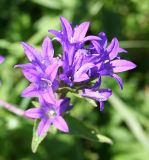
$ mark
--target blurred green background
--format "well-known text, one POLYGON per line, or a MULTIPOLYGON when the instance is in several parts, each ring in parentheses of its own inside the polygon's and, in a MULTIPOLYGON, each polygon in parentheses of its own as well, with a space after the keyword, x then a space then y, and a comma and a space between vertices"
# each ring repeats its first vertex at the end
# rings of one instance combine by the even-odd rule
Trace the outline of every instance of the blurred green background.
MULTIPOLYGON (((20 69, 13 69, 14 64, 28 62, 19 43, 21 41, 25 41, 35 46, 39 47, 45 35, 50 36, 47 29, 60 29, 59 15, 61 15, 65 17, 75 25, 85 21, 90 21, 91 25, 89 30, 89 34, 97 34, 102 31, 106 32, 110 42, 114 35, 119 39, 121 46, 128 50, 129 54, 122 56, 136 63, 137 67, 135 70, 121 74, 124 81, 124 89, 122 92, 116 83, 113 79, 104 78, 104 85, 113 89, 114 94, 105 105, 105 110, 102 112, 90 105, 88 102, 78 98, 73 98, 74 108, 70 114, 96 129, 101 133, 109 137, 113 140, 113 145, 94 142, 68 135, 60 134, 49 134, 39 148, 36 154, 31 153, 30 146, 32 135, 33 122, 16 116, 0 107, 0 160, 89 160, 149 160, 149 70, 149 0, 59 0, 0 0, 0 54, 5 56, 6 60, 0 67, 0 78, 2 82, 0 89, 0 98, 18 106, 20 108, 25 109, 32 106, 30 98, 21 98, 20 93, 28 84, 22 74, 20 69)), ((60 51, 57 47, 55 51, 60 51)))

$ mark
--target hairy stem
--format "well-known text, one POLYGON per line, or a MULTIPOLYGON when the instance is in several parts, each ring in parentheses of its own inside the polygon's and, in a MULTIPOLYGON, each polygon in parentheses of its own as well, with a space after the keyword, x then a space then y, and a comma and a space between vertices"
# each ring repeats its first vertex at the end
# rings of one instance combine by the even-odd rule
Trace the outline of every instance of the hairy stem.
POLYGON ((0 106, 2 106, 9 111, 14 113, 15 114, 20 116, 24 116, 25 118, 24 111, 25 110, 20 109, 13 105, 6 102, 2 100, 0 100, 0 106))

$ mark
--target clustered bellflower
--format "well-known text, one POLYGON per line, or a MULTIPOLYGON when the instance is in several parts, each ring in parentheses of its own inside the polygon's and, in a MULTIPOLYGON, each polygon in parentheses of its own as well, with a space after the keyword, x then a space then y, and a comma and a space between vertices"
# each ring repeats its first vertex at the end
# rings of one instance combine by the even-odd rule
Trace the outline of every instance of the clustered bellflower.
POLYGON ((117 38, 113 38, 110 44, 108 44, 108 40, 105 33, 101 32, 96 36, 92 35, 86 36, 90 23, 88 22, 84 22, 77 26, 73 28, 71 24, 68 20, 61 16, 60 18, 62 29, 61 31, 53 30, 49 30, 50 33, 55 36, 54 39, 58 41, 62 48, 62 55, 58 57, 54 57, 54 50, 51 39, 47 37, 44 40, 42 44, 42 50, 40 51, 26 43, 23 42, 21 43, 24 49, 26 55, 30 62, 26 64, 19 64, 15 66, 22 68, 23 73, 27 80, 29 80, 30 84, 22 93, 22 97, 38 97, 40 105, 40 108, 32 108, 25 111, 25 115, 30 118, 37 119, 41 119, 38 128, 38 135, 41 136, 47 133, 50 126, 53 125, 58 129, 64 132, 69 132, 69 128, 66 122, 62 116, 66 111, 71 109, 72 105, 70 103, 70 99, 66 97, 68 91, 60 92, 60 88, 61 89, 65 87, 73 89, 76 93, 80 95, 94 100, 100 103, 100 110, 102 111, 104 108, 104 103, 112 94, 112 90, 109 88, 101 88, 102 78, 104 76, 108 76, 114 78, 118 83, 121 89, 123 88, 123 84, 122 80, 117 73, 127 71, 135 68, 137 66, 135 64, 127 60, 121 59, 120 53, 126 53, 127 51, 120 47, 119 43, 117 38))

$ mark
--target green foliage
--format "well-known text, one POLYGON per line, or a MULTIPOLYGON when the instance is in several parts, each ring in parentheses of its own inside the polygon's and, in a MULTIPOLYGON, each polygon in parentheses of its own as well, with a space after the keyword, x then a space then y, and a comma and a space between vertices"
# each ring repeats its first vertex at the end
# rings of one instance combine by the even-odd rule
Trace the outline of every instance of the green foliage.
MULTIPOLYGON (((127 0, 123 1, 107 0, 29 0, 0 0, 0 51, 7 59, 0 67, 0 77, 2 84, 0 88, 0 98, 17 105, 24 110, 38 104, 32 104, 31 99, 27 98, 21 98, 20 93, 26 87, 28 82, 24 79, 20 70, 12 68, 15 64, 27 62, 19 42, 26 41, 38 47, 45 35, 52 36, 46 31, 49 29, 60 29, 59 15, 62 15, 69 19, 74 25, 86 20, 91 22, 91 27, 89 31, 92 34, 97 34, 101 31, 105 31, 108 35, 110 41, 115 35, 120 41, 122 47, 128 49, 129 54, 122 55, 135 62, 138 66, 136 70, 121 75, 124 80, 124 90, 120 91, 115 81, 105 78, 103 80, 107 86, 113 88, 114 95, 106 105, 104 111, 100 112, 97 104, 92 101, 78 97, 71 92, 67 96, 71 96, 74 107, 70 113, 73 118, 65 116, 72 126, 78 124, 79 126, 72 127, 71 135, 63 134, 54 134, 55 131, 50 130, 45 140, 40 146, 36 154, 32 153, 30 147, 32 131, 32 121, 17 117, 6 111, 0 107, 0 140, 2 148, 0 151, 0 160, 7 160, 11 159, 20 160, 48 159, 63 160, 69 159, 74 160, 86 159, 87 160, 96 160, 100 159, 105 160, 148 160, 149 128, 149 87, 148 83, 149 79, 149 65, 148 61, 149 57, 149 26, 148 11, 149 5, 148 0, 127 0), (96 138, 100 140, 111 142, 108 139, 98 135, 98 133, 106 135, 112 139, 113 145, 98 143, 87 140, 96 138), (77 138, 73 135, 80 135, 84 138, 77 138), (90 132, 95 129, 95 132, 90 132), (88 128, 90 125, 92 129, 88 128)), ((61 49, 56 47, 56 54, 61 53, 61 49)), ((38 143, 34 143, 34 152, 38 143)))
POLYGON ((37 121, 35 121, 34 124, 33 131, 33 135, 31 147, 34 154, 37 150, 39 145, 42 141, 43 141, 46 136, 46 134, 42 136, 39 137, 37 133, 37 121))

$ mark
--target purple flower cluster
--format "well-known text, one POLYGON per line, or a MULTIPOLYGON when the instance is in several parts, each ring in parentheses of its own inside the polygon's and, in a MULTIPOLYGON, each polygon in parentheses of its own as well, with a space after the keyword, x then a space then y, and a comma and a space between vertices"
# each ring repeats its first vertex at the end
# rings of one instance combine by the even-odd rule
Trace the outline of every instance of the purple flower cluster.
POLYGON ((26 55, 31 63, 15 65, 22 68, 24 76, 29 80, 31 84, 22 92, 22 97, 38 97, 41 108, 36 108, 28 109, 25 113, 28 117, 36 119, 41 119, 38 128, 38 135, 41 136, 47 132, 51 124, 52 124, 58 129, 64 132, 68 132, 69 130, 67 124, 63 118, 62 119, 62 114, 73 107, 70 104, 70 99, 66 97, 67 95, 67 91, 59 90, 67 87, 73 89, 76 93, 94 100, 99 102, 101 112, 104 108, 104 103, 112 94, 112 90, 108 88, 101 88, 101 81, 103 76, 109 76, 115 79, 118 83, 121 89, 123 88, 123 83, 121 78, 116 74, 119 72, 123 72, 134 68, 137 66, 135 64, 127 60, 121 59, 119 53, 128 52, 120 47, 117 38, 113 38, 110 44, 108 45, 108 40, 105 33, 101 32, 98 36, 86 36, 89 26, 89 22, 85 22, 73 28, 69 21, 63 17, 60 17, 62 27, 62 31, 50 30, 48 31, 56 37, 54 39, 58 41, 62 47, 62 55, 58 57, 54 57, 54 50, 51 39, 47 37, 44 40, 42 44, 42 50, 40 51, 26 43, 22 42, 23 47, 26 55))

